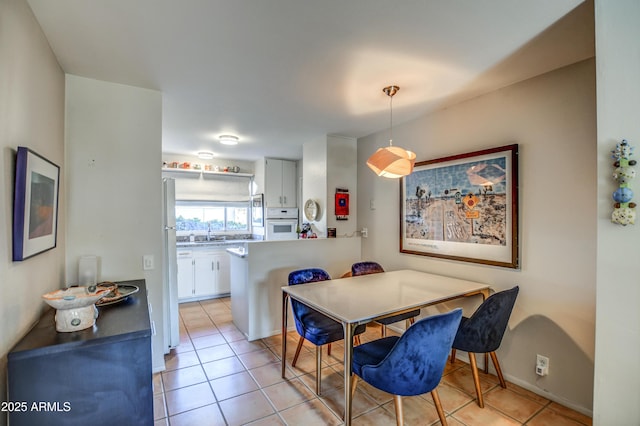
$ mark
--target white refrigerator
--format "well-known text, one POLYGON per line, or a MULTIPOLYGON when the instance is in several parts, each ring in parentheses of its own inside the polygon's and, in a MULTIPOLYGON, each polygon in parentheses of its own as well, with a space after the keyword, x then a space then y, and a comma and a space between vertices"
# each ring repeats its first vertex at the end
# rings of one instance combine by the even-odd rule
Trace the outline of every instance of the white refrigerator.
POLYGON ((177 286, 177 267, 176 244, 175 201, 175 180, 171 178, 163 178, 163 261, 164 268, 163 273, 164 292, 165 330, 170 331, 165 334, 165 349, 167 353, 170 349, 178 346, 179 342, 179 320, 177 286))

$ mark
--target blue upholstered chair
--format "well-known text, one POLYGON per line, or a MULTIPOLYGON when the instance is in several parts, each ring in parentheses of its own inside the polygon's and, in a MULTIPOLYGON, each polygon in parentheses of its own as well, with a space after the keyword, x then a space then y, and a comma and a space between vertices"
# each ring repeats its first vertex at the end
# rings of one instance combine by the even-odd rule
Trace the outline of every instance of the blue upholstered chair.
MULTIPOLYGON (((296 329, 300 337, 291 366, 295 366, 303 344, 305 339, 316 345, 316 394, 320 396, 321 390, 320 386, 322 352, 321 347, 328 343, 330 353, 330 343, 344 339, 344 332, 342 324, 295 300, 291 299, 292 310, 296 329)), ((328 273, 322 269, 315 268, 292 271, 288 277, 288 284, 293 285, 317 282, 331 279, 328 273)), ((362 333, 366 330, 366 325, 359 325, 354 331, 354 336, 362 333)))
MULTIPOLYGON (((407 328, 414 323, 415 319, 420 313, 420 308, 406 313, 400 314, 385 318, 375 321, 381 324, 381 329, 382 337, 386 337, 386 326, 397 322, 405 320, 407 328)), ((356 276, 372 274, 384 272, 384 270, 382 266, 376 262, 368 261, 354 263, 351 268, 352 276, 356 276)))
MULTIPOLYGON (((456 349, 468 352, 477 398, 477 402, 480 407, 484 407, 483 397, 481 391, 475 353, 489 354, 492 360, 502 388, 506 388, 506 384, 495 352, 499 347, 507 327, 510 316, 520 288, 517 286, 511 289, 496 293, 487 298, 469 318, 463 317, 452 346, 451 363, 455 361, 456 349)), ((488 371, 487 360, 485 356, 485 370, 488 371)))
POLYGON ((352 368, 354 375, 351 390, 352 398, 355 393, 358 377, 376 388, 394 395, 394 400, 397 425, 403 425, 402 396, 414 396, 430 392, 442 425, 447 424, 436 387, 440 382, 454 337, 462 316, 462 309, 456 309, 447 313, 432 316, 419 320, 400 336, 386 337, 354 347, 352 368))

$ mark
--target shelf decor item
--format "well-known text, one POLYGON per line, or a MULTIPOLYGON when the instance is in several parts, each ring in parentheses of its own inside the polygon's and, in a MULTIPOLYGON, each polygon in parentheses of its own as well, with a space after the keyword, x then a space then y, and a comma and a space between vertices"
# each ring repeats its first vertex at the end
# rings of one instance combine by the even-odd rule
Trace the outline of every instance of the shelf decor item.
POLYGON ((13 261, 21 261, 50 249, 56 247, 59 185, 59 178, 60 168, 56 165, 38 154, 25 147, 18 147, 16 158, 16 165, 14 199, 13 232, 13 261))
POLYGON ((623 139, 620 143, 616 144, 616 148, 612 152, 612 157, 615 161, 613 165, 614 167, 613 177, 618 183, 619 187, 613 192, 614 210, 612 214, 612 222, 624 226, 635 223, 636 212, 635 211, 636 203, 632 202, 633 192, 629 187, 629 182, 635 177, 636 173, 631 167, 636 165, 636 160, 629 159, 633 154, 634 148, 629 144, 627 140, 623 139))
POLYGON ((518 144, 488 149, 416 163, 413 172, 400 180, 400 252, 404 253, 511 268, 519 268, 518 231, 518 144))
POLYGON ((98 315, 98 311, 95 305, 99 300, 111 292, 112 288, 96 288, 96 286, 80 286, 76 287, 71 287, 44 294, 42 297, 47 304, 56 309, 55 319, 57 332, 70 332, 82 330, 93 326, 98 315))

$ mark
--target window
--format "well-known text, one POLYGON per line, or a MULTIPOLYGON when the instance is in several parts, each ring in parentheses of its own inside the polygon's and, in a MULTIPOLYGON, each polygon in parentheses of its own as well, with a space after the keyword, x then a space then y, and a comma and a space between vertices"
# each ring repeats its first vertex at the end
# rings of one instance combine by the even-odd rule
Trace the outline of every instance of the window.
POLYGON ((205 234, 209 232, 215 232, 215 233, 248 231, 249 227, 248 223, 249 219, 249 202, 218 202, 196 201, 177 201, 175 209, 176 223, 176 230, 179 235, 192 234, 205 234))

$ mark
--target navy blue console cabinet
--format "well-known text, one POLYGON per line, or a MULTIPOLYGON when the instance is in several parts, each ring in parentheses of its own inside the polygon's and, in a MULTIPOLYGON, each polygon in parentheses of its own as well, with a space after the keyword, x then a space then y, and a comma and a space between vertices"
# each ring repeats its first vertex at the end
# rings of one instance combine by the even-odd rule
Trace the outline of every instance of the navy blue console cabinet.
POLYGON ((141 290, 119 303, 98 308, 99 315, 93 328, 69 333, 56 332, 54 318, 55 310, 51 309, 43 315, 37 324, 8 354, 7 362, 9 418, 11 426, 56 425, 123 425, 153 425, 153 404, 151 338, 151 327, 144 279, 120 283, 138 286, 141 290))

